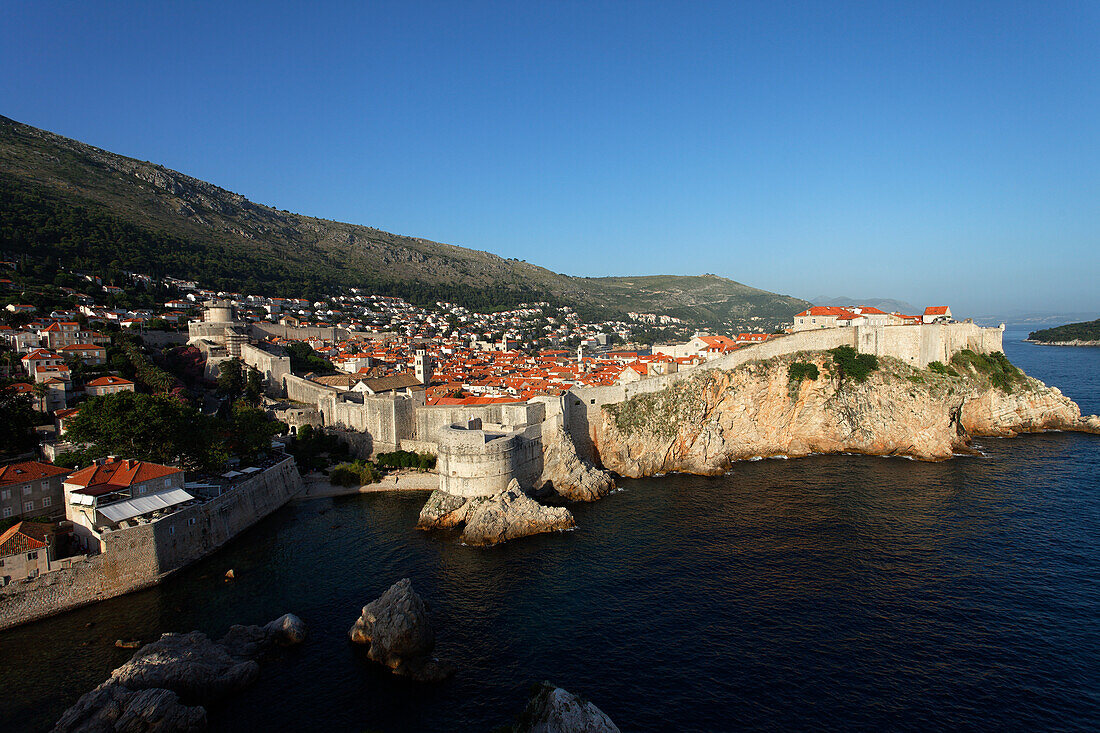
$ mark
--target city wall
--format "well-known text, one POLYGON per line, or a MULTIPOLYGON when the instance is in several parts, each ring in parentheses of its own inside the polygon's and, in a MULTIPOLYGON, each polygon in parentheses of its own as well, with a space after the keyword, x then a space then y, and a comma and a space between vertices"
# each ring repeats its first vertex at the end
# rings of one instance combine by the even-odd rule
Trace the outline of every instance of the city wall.
POLYGON ((69 568, 43 574, 30 582, 17 582, 0 589, 0 630, 154 585, 175 571, 213 552, 238 534, 283 505, 303 487, 293 458, 286 458, 257 475, 238 484, 222 495, 205 503, 193 505, 149 523, 104 533, 104 553, 73 562, 69 568))
POLYGON ((438 448, 436 468, 440 478, 440 489, 454 495, 469 497, 491 495, 505 490, 513 479, 518 480, 523 490, 532 491, 543 470, 542 425, 536 424, 514 432, 501 432, 490 429, 472 429, 457 425, 444 427, 438 431, 438 448))
POLYGON ((316 339, 333 342, 347 340, 349 333, 346 329, 334 327, 300 327, 286 326, 278 324, 254 322, 249 324, 250 335, 262 340, 272 336, 284 339, 297 340, 303 340, 316 339))
POLYGON ((848 345, 863 353, 898 358, 918 368, 924 368, 933 361, 948 363, 954 354, 964 349, 970 349, 982 354, 1002 351, 1003 330, 996 328, 981 327, 969 322, 895 326, 862 326, 801 331, 765 342, 746 346, 723 356, 671 374, 647 378, 624 385, 572 388, 564 417, 565 424, 581 455, 591 460, 596 458, 591 433, 604 405, 621 402, 636 395, 659 391, 703 371, 713 369, 729 370, 751 361, 763 360, 804 351, 820 351, 848 345))

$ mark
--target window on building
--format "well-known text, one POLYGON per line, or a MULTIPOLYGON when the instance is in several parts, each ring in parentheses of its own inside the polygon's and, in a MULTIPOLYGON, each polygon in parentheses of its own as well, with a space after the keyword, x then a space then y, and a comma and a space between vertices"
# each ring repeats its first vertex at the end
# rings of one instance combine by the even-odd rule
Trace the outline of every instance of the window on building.
POLYGON ((170 535, 174 535, 175 531, 175 527, 174 526, 170 526, 169 529, 169 533, 170 535))
POLYGON ((32 552, 28 552, 27 557, 28 560, 34 560, 38 559, 38 554, 37 550, 32 552))
POLYGON ((10 507, 4 507, 2 513, 3 517, 6 518, 10 517, 12 514, 12 508, 10 507))
POLYGON ((138 489, 138 493, 139 495, 143 495, 147 492, 147 487, 141 485, 138 489))
POLYGON ((5 489, 0 491, 0 499, 11 499, 11 489, 5 489))
POLYGON ((171 484, 171 480, 170 478, 166 478, 164 481, 164 485, 165 487, 169 487, 171 484))
POLYGON ((32 486, 29 484, 26 485, 22 487, 22 492, 24 496, 30 495, 32 492, 32 486))
POLYGON ((42 502, 42 506, 44 507, 48 507, 51 505, 52 501, 51 497, 48 496, 43 498, 42 502))
POLYGON ((34 503, 33 500, 24 503, 24 511, 27 512, 33 511, 34 507, 34 503))
POLYGON ((44 481, 40 483, 40 489, 44 491, 48 490, 49 489, 49 485, 48 481, 44 481))

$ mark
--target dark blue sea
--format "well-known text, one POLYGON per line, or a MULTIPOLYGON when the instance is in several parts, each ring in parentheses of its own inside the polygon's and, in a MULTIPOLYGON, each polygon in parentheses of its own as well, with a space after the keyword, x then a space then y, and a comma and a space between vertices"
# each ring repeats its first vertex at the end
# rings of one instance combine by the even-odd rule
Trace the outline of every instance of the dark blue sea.
MULTIPOLYGON (((232 622, 262 623, 290 610, 308 621, 313 635, 306 645, 269 665, 257 685, 210 712, 214 730, 484 731, 509 722, 523 709, 530 684, 545 678, 596 701, 624 731, 827 730, 1095 730, 1100 728, 1100 437, 1056 433, 979 441, 985 456, 935 463, 849 456, 745 462, 720 479, 679 476, 621 482, 623 490, 595 504, 575 508, 579 529, 481 551, 411 530, 424 495, 371 495, 296 503, 276 513, 217 554, 156 588, 0 634, 0 730, 45 730, 79 695, 99 683, 131 654, 111 646, 116 638, 154 639, 160 632, 199 629, 219 637, 232 622), (429 687, 394 679, 362 660, 345 639, 360 607, 405 575, 431 604, 438 622, 438 654, 459 667, 452 681, 429 687), (230 567, 238 580, 222 581, 230 567)), ((1100 349, 1044 347, 1020 342, 1027 332, 1008 332, 1005 351, 1016 364, 1077 400, 1087 412, 1100 412, 1100 349)))

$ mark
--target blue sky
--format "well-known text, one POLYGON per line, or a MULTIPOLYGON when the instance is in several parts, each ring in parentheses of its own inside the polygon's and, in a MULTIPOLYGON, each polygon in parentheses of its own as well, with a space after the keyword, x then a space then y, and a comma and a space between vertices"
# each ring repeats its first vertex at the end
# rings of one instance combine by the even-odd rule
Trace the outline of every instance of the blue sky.
POLYGON ((11 2, 0 7, 0 114, 121 153, 157 162, 277 207, 489 251, 578 275, 711 272, 788 294, 897 297, 917 304, 946 302, 963 315, 1011 309, 1100 312, 1100 4, 1090 2, 670 3, 626 2, 277 3, 11 2))

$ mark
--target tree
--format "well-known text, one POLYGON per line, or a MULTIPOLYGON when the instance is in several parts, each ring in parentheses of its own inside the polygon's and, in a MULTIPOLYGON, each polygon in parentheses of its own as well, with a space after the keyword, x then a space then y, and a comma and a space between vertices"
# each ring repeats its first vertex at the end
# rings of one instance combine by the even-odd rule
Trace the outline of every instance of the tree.
POLYGON ((230 402, 234 402, 245 392, 245 376, 243 368, 243 364, 239 358, 234 357, 220 363, 217 381, 217 395, 227 398, 230 402))
POLYGON ((207 468, 218 464, 218 455, 214 444, 218 429, 212 418, 170 396, 121 392, 116 394, 94 397, 83 403, 67 434, 72 442, 92 444, 88 454, 97 457, 112 454, 165 464, 178 462, 196 468, 207 468))
POLYGON ((263 376, 255 367, 248 366, 245 390, 245 399, 250 405, 258 406, 262 403, 263 389, 263 376))
POLYGON ((32 398, 28 395, 18 393, 7 387, 0 387, 0 454, 16 455, 32 448, 36 443, 33 428, 39 422, 33 406, 32 398))
POLYGON ((230 453, 239 456, 243 462, 257 461, 261 454, 270 450, 272 438, 283 433, 288 429, 285 423, 271 419, 265 412, 240 401, 234 405, 230 421, 227 426, 225 445, 230 453))

